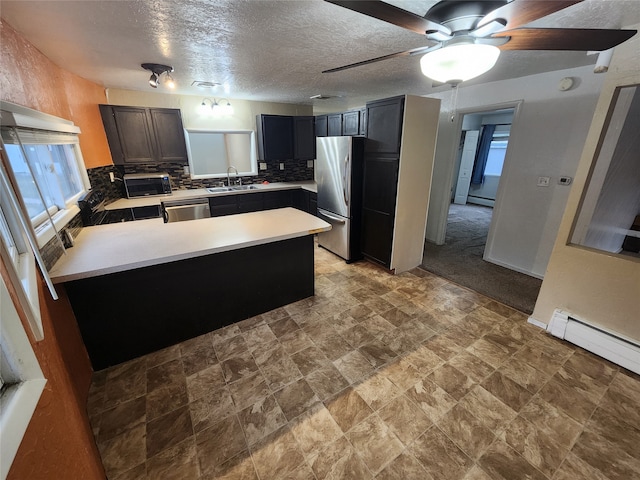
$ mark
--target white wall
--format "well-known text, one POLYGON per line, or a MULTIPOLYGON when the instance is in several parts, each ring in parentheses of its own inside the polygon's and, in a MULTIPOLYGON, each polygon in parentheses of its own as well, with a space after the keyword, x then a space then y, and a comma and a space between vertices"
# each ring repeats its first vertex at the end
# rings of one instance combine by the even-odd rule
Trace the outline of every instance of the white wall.
MULTIPOLYGON (((492 229, 485 254, 486 260, 538 277, 543 277, 550 256, 570 188, 556 184, 560 176, 574 176, 603 81, 605 76, 593 74, 592 66, 587 66, 487 84, 460 88, 457 108, 459 112, 504 108, 522 102, 514 118, 505 165, 492 220, 492 229), (572 77, 577 80, 572 90, 562 92, 556 87, 562 77, 572 77), (536 187, 538 176, 551 176, 551 185, 547 187, 536 187)), ((425 237, 428 241, 443 244, 460 128, 460 114, 453 123, 449 119, 451 91, 432 96, 443 99, 427 225, 425 237)))
MULTIPOLYGON (((555 308, 567 311, 573 316, 600 328, 640 343, 640 262, 636 258, 603 253, 567 244, 593 162, 600 145, 600 136, 606 124, 608 111, 616 86, 640 84, 640 34, 616 48, 602 90, 582 154, 549 264, 532 317, 542 323, 548 323, 555 308)), ((640 25, 632 27, 638 29, 640 25)))

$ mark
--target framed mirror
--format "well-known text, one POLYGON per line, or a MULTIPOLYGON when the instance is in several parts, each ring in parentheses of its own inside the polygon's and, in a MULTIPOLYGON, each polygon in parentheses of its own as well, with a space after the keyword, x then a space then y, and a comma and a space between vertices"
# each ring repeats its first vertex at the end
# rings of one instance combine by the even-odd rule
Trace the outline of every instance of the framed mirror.
POLYGON ((185 134, 191 177, 197 179, 226 177, 228 168, 235 167, 240 176, 258 175, 256 138, 254 130, 219 130, 185 129, 185 134))
POLYGON ((608 253, 640 258, 640 134, 640 85, 619 86, 614 93, 603 132, 598 145, 578 214, 575 220, 569 243, 608 253))

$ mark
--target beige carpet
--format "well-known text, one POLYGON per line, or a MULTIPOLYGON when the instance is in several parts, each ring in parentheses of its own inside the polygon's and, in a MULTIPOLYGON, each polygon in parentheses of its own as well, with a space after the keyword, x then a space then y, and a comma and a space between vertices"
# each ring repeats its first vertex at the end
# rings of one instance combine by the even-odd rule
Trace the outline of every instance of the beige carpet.
POLYGON ((492 208, 468 204, 464 205, 451 204, 449 212, 445 245, 439 246, 426 242, 422 267, 426 270, 499 301, 528 314, 532 313, 541 285, 541 280, 485 261, 482 258, 492 214, 492 208))

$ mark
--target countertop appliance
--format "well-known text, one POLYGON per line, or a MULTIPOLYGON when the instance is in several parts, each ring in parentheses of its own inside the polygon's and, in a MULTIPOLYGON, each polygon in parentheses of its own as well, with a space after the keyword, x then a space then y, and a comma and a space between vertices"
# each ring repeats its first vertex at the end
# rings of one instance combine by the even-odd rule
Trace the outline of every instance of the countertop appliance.
POLYGON ((348 263, 361 259, 362 198, 364 155, 364 137, 338 136, 334 137, 317 137, 316 142, 315 178, 317 185, 318 216, 331 224, 332 230, 318 234, 318 244, 330 251, 345 259, 348 263))
POLYGON ((130 209, 122 210, 106 210, 104 196, 100 191, 90 190, 78 200, 83 226, 92 226, 112 223, 116 223, 133 220, 133 216, 130 209))
POLYGON ((210 208, 208 198, 189 198, 191 199, 172 200, 168 200, 161 202, 161 209, 163 218, 165 223, 206 218, 210 218, 210 208))
POLYGON ((172 195, 170 179, 168 173, 141 173, 139 174, 124 174, 123 180, 127 197, 132 198, 155 195, 172 195))

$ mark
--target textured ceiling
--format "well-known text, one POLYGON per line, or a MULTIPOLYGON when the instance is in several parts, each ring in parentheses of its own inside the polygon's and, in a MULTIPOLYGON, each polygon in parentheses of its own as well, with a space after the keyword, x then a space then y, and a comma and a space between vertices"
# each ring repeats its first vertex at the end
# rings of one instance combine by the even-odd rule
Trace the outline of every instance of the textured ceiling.
MULTIPOLYGON (((339 108, 364 104, 367 100, 406 93, 424 95, 447 86, 433 87, 431 81, 420 73, 418 57, 401 57, 331 74, 321 74, 322 70, 426 45, 424 36, 319 0, 292 1, 250 0, 163 0, 5 1, 0 2, 0 16, 60 67, 107 87, 147 91, 149 73, 139 66, 145 62, 172 64, 178 93, 264 101, 310 104, 323 108, 339 108), (221 83, 215 90, 203 90, 190 85, 197 80, 221 83), (315 94, 338 96, 332 100, 309 100, 315 94)), ((530 25, 552 27, 617 28, 640 23, 640 0, 587 0, 540 20, 530 25)), ((468 84, 487 82, 596 63, 594 57, 582 52, 558 52, 504 51, 494 69, 468 84)), ((389 1, 404 9, 423 15, 435 1, 389 1)))

